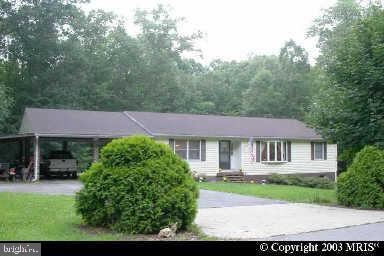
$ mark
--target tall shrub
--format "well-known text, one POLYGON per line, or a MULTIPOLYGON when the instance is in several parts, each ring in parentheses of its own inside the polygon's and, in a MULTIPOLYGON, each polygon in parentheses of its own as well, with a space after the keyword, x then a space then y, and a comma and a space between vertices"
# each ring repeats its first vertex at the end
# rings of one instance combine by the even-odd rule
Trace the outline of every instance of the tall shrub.
POLYGON ((337 196, 339 203, 345 205, 366 208, 384 208, 384 151, 374 146, 365 146, 356 156, 353 162, 346 172, 342 173, 338 179, 337 186, 337 196))
POLYGON ((76 201, 77 210, 82 216, 86 223, 95 226, 108 227, 121 232, 132 233, 155 233, 166 226, 176 223, 179 229, 185 229, 193 222, 197 209, 198 188, 193 178, 187 163, 169 149, 168 145, 156 142, 152 139, 144 136, 133 136, 114 140, 102 149, 100 161, 92 165, 81 177, 85 187, 77 194, 76 201))

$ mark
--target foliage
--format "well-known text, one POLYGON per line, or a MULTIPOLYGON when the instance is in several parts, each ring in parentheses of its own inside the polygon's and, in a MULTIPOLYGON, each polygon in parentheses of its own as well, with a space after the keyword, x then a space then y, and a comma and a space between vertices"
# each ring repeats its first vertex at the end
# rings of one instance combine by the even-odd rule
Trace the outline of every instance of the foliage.
POLYGON ((240 62, 213 61, 210 65, 205 66, 192 59, 185 58, 186 54, 199 53, 194 44, 202 35, 199 31, 188 35, 180 33, 179 26, 184 19, 172 17, 170 10, 161 5, 152 10, 137 10, 133 20, 139 31, 135 36, 130 34, 125 23, 114 14, 98 10, 86 13, 77 5, 85 1, 78 0, 37 1, 23 0, 19 1, 5 0, 0 3, 0 37, 1 47, 0 56, 4 61, 5 68, 0 80, 8 92, 8 98, 14 99, 14 105, 8 108, 7 128, 0 128, 4 132, 9 133, 17 131, 25 107, 42 107, 116 111, 133 110, 164 112, 183 112, 203 114, 253 115, 302 118, 311 96, 311 76, 306 51, 292 41, 288 41, 281 50, 280 56, 255 56, 240 62), (290 101, 285 100, 289 96, 290 101))
POLYGON ((346 172, 342 173, 338 179, 337 186, 337 198, 340 203, 345 205, 366 208, 384 208, 384 150, 380 150, 379 148, 372 146, 366 146, 357 154, 352 164, 346 172))
POLYGON ((333 189, 335 186, 334 182, 329 179, 330 178, 324 177, 309 177, 297 175, 283 175, 274 173, 269 177, 267 179, 269 183, 285 185, 292 185, 299 186, 316 188, 329 189, 333 189))
POLYGON ((8 124, 0 129, 0 133, 11 133, 17 130, 25 107, 43 107, 117 111, 132 110, 163 112, 185 112, 189 113, 278 117, 304 119, 331 141, 339 144, 340 159, 350 163, 356 153, 366 144, 383 145, 384 137, 384 67, 383 42, 384 34, 383 9, 380 4, 370 3, 365 7, 352 0, 340 0, 316 19, 308 34, 318 38, 320 53, 316 66, 310 67, 306 51, 290 39, 282 47, 278 56, 252 56, 242 61, 229 61, 215 60, 206 66, 185 57, 192 53, 199 53, 194 44, 203 36, 198 32, 186 35, 180 32, 179 27, 183 19, 173 17, 169 9, 161 5, 152 10, 138 10, 133 18, 139 32, 134 35, 129 32, 125 23, 114 14, 98 10, 85 13, 79 6, 82 0, 33 1, 27 0, 5 0, 0 3, 0 124, 8 124))
POLYGON ((384 81, 384 11, 382 5, 371 3, 365 8, 350 0, 338 1, 337 5, 325 11, 324 15, 318 19, 310 32, 311 35, 319 36, 319 44, 321 52, 319 63, 327 78, 314 99, 308 117, 308 121, 322 132, 325 137, 338 143, 343 160, 351 162, 355 153, 359 151, 364 145, 373 144, 383 147, 384 133, 384 81))
POLYGON ((310 102, 311 83, 310 68, 306 51, 292 40, 286 42, 280 53, 279 58, 275 60, 275 64, 267 69, 263 68, 257 71, 251 82, 250 86, 243 94, 244 100, 242 101, 243 105, 242 112, 245 114, 255 116, 262 116, 269 115, 273 117, 288 117, 301 119, 310 102))
POLYGON ((323 189, 303 187, 298 186, 286 185, 264 184, 265 185, 258 184, 242 183, 242 184, 223 182, 204 182, 199 184, 199 188, 204 189, 226 192, 259 197, 266 198, 290 201, 292 202, 319 203, 336 204, 336 194, 334 189, 323 189))
POLYGON ((3 82, 5 79, 6 72, 5 71, 6 67, 1 61, 0 64, 0 133, 6 129, 6 125, 5 124, 8 117, 10 113, 11 107, 13 103, 13 97, 12 99, 9 91, 9 87, 8 89, 3 82))
POLYGON ((191 89, 196 90, 199 103, 193 107, 200 111, 201 107, 207 109, 207 113, 234 115, 260 116, 275 117, 284 117, 303 118, 305 111, 310 103, 312 89, 311 72, 306 51, 291 40, 284 45, 279 56, 254 56, 246 60, 238 62, 233 61, 229 62, 224 62, 219 60, 212 62, 205 73, 199 76, 197 85, 191 89))
POLYGON ((92 11, 87 14, 76 5, 82 1, 73 0, 67 1, 62 0, 54 1, 33 1, 25 0, 17 1, 7 0, 0 3, 0 38, 1 46, 0 57, 6 60, 8 74, 0 77, 1 81, 10 92, 15 101, 9 121, 10 125, 9 133, 17 130, 25 107, 42 107, 99 110, 127 110, 177 111, 185 105, 183 83, 184 70, 189 69, 189 64, 182 61, 181 55, 193 49, 193 42, 200 37, 200 33, 189 35, 181 35, 176 28, 181 20, 170 17, 167 9, 161 6, 149 12, 138 10, 134 20, 140 31, 137 36, 130 36, 126 30, 124 22, 118 19, 114 14, 101 11, 92 11))
POLYGON ((109 227, 115 230, 130 233, 154 233, 171 224, 177 223, 179 229, 185 229, 191 225, 196 214, 197 206, 198 189, 186 162, 172 152, 167 145, 159 143, 145 136, 135 136, 127 138, 117 139, 108 144, 102 149, 100 161, 94 164, 81 177, 85 187, 77 195, 77 209, 89 225, 109 227))

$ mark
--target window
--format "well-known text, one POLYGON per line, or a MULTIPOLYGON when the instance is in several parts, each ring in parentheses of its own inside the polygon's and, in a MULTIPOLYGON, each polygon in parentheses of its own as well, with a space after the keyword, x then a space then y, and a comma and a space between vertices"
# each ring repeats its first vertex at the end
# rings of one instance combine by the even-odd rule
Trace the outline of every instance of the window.
POLYGON ((269 161, 276 161, 275 156, 276 156, 275 153, 275 147, 276 143, 274 142, 269 142, 269 161))
POLYGON ((188 158, 192 160, 199 160, 200 158, 200 141, 198 140, 190 140, 189 143, 189 149, 188 158))
POLYGON ((262 142, 261 147, 262 151, 261 149, 261 160, 264 161, 268 161, 267 149, 268 145, 267 147, 268 143, 266 142, 262 142))
MULTIPOLYGON (((184 159, 189 160, 200 160, 201 158, 201 141, 199 140, 175 140, 173 146, 174 152, 184 159)), ((172 144, 171 147, 172 149, 172 144)))
POLYGON ((175 140, 175 153, 177 154, 184 159, 187 159, 187 150, 188 152, 187 145, 187 141, 185 140, 175 140))
POLYGON ((268 162, 283 162, 287 161, 288 149, 287 142, 283 141, 269 141, 265 142, 261 142, 261 161, 268 162))
POLYGON ((282 143, 277 143, 277 161, 281 161, 282 159, 281 144, 282 143))
POLYGON ((314 143, 314 159, 317 160, 324 160, 324 143, 314 143))

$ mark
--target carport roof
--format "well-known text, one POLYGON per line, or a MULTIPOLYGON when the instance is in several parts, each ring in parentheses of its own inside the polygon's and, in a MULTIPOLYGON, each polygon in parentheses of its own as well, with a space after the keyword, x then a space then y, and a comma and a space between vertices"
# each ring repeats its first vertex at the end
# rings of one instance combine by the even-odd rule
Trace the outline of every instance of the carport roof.
POLYGON ((149 135, 144 129, 130 119, 122 112, 87 111, 79 110, 46 109, 32 108, 26 108, 20 129, 18 134, 34 134, 49 137, 67 137, 94 138, 101 137, 110 138, 126 136, 137 134, 142 134, 149 135))
POLYGON ((299 139, 304 140, 322 140, 322 137, 302 122, 292 119, 221 116, 165 113, 143 112, 130 111, 122 112, 89 111, 77 110, 47 109, 31 108, 26 108, 20 129, 19 134, 32 134, 49 137, 112 138, 140 134, 151 136, 166 136, 181 137, 186 136, 223 138, 249 138, 251 137, 258 138, 299 139))

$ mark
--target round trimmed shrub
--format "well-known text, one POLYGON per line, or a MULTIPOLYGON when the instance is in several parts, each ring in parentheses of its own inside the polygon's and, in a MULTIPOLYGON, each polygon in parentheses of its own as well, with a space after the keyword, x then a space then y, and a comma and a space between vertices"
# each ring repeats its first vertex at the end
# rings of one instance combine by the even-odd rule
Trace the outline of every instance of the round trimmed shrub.
POLYGON ((116 231, 137 234, 157 233, 161 229, 172 224, 177 224, 178 229, 185 229, 193 223, 197 210, 198 189, 187 163, 171 151, 168 145, 156 142, 151 138, 143 136, 133 136, 114 140, 102 149, 100 160, 92 165, 81 177, 84 187, 76 196, 76 208, 87 224, 111 228, 116 231))
POLYGON ((374 146, 365 146, 356 156, 353 162, 346 172, 343 173, 339 176, 337 184, 337 198, 339 203, 348 206, 352 206, 364 208, 384 208, 384 151, 374 146))

